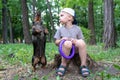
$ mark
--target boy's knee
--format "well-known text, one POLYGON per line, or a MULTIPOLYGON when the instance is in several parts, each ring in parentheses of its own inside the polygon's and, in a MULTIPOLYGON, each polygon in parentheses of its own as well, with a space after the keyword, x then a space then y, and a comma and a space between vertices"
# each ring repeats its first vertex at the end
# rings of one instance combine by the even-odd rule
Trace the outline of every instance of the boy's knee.
POLYGON ((64 47, 67 48, 71 49, 72 47, 72 42, 70 41, 65 41, 64 43, 64 47))
POLYGON ((84 40, 80 39, 82 40, 78 40, 77 43, 77 45, 80 47, 86 47, 86 42, 85 44, 84 40))

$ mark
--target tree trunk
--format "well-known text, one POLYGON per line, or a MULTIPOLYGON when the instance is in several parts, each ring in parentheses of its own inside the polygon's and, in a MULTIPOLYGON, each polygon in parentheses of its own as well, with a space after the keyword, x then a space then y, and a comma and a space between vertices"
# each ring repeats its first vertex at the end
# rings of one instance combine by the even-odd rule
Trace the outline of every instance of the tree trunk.
POLYGON ((29 22, 28 17, 29 19, 28 14, 27 1, 28 0, 21 0, 22 14, 22 21, 23 27, 23 31, 25 42, 25 43, 30 44, 31 42, 31 38, 29 30, 29 22))
POLYGON ((52 30, 52 32, 51 36, 53 37, 55 33, 55 30, 53 21, 51 9, 50 5, 48 0, 46 0, 47 2, 47 6, 49 10, 50 17, 50 21, 52 30))
MULTIPOLYGON (((58 16, 60 12, 60 7, 59 3, 60 5, 60 0, 57 1, 57 4, 58 8, 57 6, 58 14, 57 12, 58 16)), ((57 24, 58 25, 60 25, 60 22, 58 17, 57 21, 58 19, 57 24)))
POLYGON ((2 37, 3 35, 3 42, 4 44, 8 43, 8 32, 7 28, 8 30, 7 25, 8 27, 7 22, 7 0, 2 0, 3 7, 2 10, 2 22, 3 30, 1 31, 3 31, 2 35, 3 33, 2 37))
MULTIPOLYGON (((87 65, 90 70, 95 71, 97 69, 98 65, 87 53, 87 65)), ((79 56, 79 54, 75 54, 73 58, 71 59, 70 60, 67 64, 68 67, 70 63, 73 63, 72 67, 73 66, 78 66, 76 67, 80 68, 81 62, 79 56)), ((60 66, 61 62, 61 55, 60 54, 56 54, 54 58, 53 68, 58 68, 60 66)))
POLYGON ((13 40, 13 34, 12 23, 11 19, 10 10, 8 10, 9 22, 9 26, 10 38, 10 43, 11 43, 15 42, 13 40))
POLYGON ((89 44, 93 44, 92 45, 96 44, 95 32, 94 27, 94 17, 93 4, 93 0, 89 0, 88 11, 88 28, 90 29, 91 33, 89 44))
POLYGON ((103 41, 105 44, 104 48, 106 49, 110 47, 114 47, 116 46, 115 42, 116 40, 115 37, 116 39, 115 32, 114 21, 114 17, 113 10, 114 12, 113 5, 113 0, 104 0, 104 30, 103 41))
POLYGON ((33 21, 35 17, 35 12, 36 4, 36 0, 33 0, 33 21))

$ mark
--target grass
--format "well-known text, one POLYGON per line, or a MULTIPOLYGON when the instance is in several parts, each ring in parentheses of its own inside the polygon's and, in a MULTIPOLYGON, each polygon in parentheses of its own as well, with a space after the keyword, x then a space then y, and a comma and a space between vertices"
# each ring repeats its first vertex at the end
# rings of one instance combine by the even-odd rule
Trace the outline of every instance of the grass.
MULTIPOLYGON (((26 64, 31 62, 32 57, 33 53, 33 47, 31 43, 31 45, 23 44, 1 44, 0 47, 0 54, 4 59, 8 61, 12 64, 19 63, 26 63, 26 64), (14 58, 10 58, 14 56, 15 56, 14 58)), ((56 46, 52 43, 47 43, 46 46, 46 56, 48 61, 51 61, 54 57, 55 54, 58 53, 58 50, 56 46)))
MULTIPOLYGON (((0 55, 4 57, 5 60, 6 58, 6 60, 11 62, 12 63, 20 62, 21 64, 21 62, 26 63, 30 63, 31 61, 32 56, 33 52, 33 48, 31 43, 31 45, 23 44, 1 44, 0 47, 0 55), (12 57, 12 55, 16 57, 12 58, 10 58, 10 56, 12 57)), ((89 46, 88 44, 87 49, 88 54, 96 61, 105 60, 107 60, 112 61, 116 56, 120 56, 119 51, 120 53, 120 49, 119 48, 113 49, 109 49, 106 51, 101 48, 103 47, 99 45, 95 46, 97 45, 93 46, 89 46)), ((48 61, 50 61, 54 59, 54 55, 58 53, 58 49, 56 45, 53 43, 47 43, 46 46, 46 56, 48 61)))
POLYGON ((107 50, 104 50, 102 45, 95 45, 93 46, 87 46, 87 51, 90 56, 96 61, 107 60, 112 61, 116 56, 120 56, 119 51, 120 53, 120 49, 118 48, 111 48, 107 50))
MULTIPOLYGON (((15 64, 21 65, 25 66, 25 65, 30 63, 31 65, 31 61, 33 53, 33 47, 31 43, 31 45, 23 44, 0 44, 0 60, 3 59, 1 60, 5 60, 5 62, 7 62, 12 65, 15 64)), ((119 56, 120 56, 120 50, 119 48, 111 49, 105 50, 107 51, 103 50, 103 49, 102 45, 95 45, 93 46, 87 45, 87 51, 89 55, 90 55, 93 60, 98 61, 105 61, 116 62, 114 61, 120 62, 119 58, 115 58, 119 56)), ((46 46, 46 54, 47 60, 48 62, 54 59, 54 55, 57 54, 58 54, 58 50, 57 46, 53 43, 47 43, 46 46)), ((113 80, 119 80, 120 76, 117 79, 116 77, 114 78, 114 76, 111 76, 105 72, 101 72, 100 74, 99 72, 99 75, 104 77, 105 75, 106 79, 107 80, 107 77, 110 80, 115 79, 113 80)), ((119 66, 115 64, 115 65, 120 71, 120 66, 119 66)), ((2 68, 5 66, 1 65, 0 64, 0 68, 2 68)), ((47 76, 42 77, 45 78, 47 78, 47 76)), ((37 80, 38 77, 36 77, 35 80, 37 80)), ((17 77, 18 76, 14 77, 17 78, 17 77)))

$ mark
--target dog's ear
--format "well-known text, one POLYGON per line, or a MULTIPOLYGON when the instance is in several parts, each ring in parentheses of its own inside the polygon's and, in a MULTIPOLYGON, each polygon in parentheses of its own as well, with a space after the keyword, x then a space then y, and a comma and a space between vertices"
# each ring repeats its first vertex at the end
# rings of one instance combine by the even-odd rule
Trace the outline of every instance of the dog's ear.
POLYGON ((35 16, 34 22, 35 21, 36 22, 40 22, 41 21, 41 17, 39 16, 35 16))
POLYGON ((41 22, 41 12, 39 11, 37 11, 35 15, 34 21, 37 22, 41 22))

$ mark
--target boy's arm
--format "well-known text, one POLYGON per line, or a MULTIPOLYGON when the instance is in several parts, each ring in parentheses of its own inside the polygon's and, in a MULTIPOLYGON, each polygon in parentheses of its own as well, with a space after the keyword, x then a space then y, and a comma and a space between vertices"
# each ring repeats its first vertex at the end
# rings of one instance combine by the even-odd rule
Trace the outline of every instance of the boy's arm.
POLYGON ((64 37, 60 39, 57 39, 56 38, 55 43, 58 47, 60 43, 64 38, 64 40, 68 40, 68 38, 64 37))
POLYGON ((59 44, 61 40, 62 39, 56 39, 55 42, 56 45, 59 46, 59 44))

